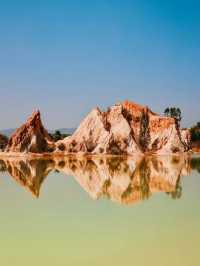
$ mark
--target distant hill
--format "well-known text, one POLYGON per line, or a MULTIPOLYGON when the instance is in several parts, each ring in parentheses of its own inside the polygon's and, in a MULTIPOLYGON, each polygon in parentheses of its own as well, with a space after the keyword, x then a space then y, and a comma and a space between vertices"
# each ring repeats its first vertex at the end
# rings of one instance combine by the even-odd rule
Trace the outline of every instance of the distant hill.
POLYGON ((11 128, 9 129, 4 129, 0 130, 0 133, 9 137, 16 129, 11 128))
MULTIPOLYGON (((75 130, 75 128, 59 128, 61 129, 49 130, 48 131, 49 133, 53 133, 56 131, 54 130, 58 130, 63 134, 71 134, 69 135, 73 134, 73 133, 75 130)), ((0 130, 0 133, 9 137, 13 134, 16 129, 17 128, 12 128, 8 129, 4 129, 0 130)))

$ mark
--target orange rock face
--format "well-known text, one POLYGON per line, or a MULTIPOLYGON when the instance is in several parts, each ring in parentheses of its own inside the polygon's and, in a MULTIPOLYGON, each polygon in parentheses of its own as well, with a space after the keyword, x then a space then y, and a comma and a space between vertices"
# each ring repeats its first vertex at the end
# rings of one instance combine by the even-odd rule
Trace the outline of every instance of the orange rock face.
POLYGON ((138 145, 143 152, 171 153, 188 151, 189 147, 190 139, 190 134, 188 130, 181 130, 177 128, 175 119, 173 118, 162 116, 153 112, 147 107, 142 106, 131 102, 126 101, 122 104, 125 111, 126 115, 129 119, 129 123, 134 133, 135 140, 138 145))
POLYGON ((25 152, 40 153, 53 151, 54 147, 54 144, 45 128, 43 126, 41 121, 40 112, 36 110, 30 117, 21 127, 17 129, 15 133, 13 134, 9 140, 5 151, 8 152, 25 152))

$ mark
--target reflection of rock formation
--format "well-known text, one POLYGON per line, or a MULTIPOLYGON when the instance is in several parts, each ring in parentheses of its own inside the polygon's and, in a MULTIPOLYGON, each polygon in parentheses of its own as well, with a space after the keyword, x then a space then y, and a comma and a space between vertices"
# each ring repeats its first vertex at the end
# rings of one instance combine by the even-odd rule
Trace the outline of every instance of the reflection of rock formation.
POLYGON ((0 172, 6 172, 7 171, 6 164, 4 160, 0 159, 0 172))
POLYGON ((200 158, 196 157, 192 158, 191 157, 190 165, 191 163, 191 167, 194 171, 195 169, 199 174, 200 172, 200 158))
POLYGON ((5 165, 8 172, 19 184, 25 187, 30 191, 37 197, 39 196, 40 187, 45 178, 50 172, 53 168, 54 166, 54 162, 53 160, 49 160, 41 159, 40 160, 34 159, 30 160, 22 159, 18 159, 14 158, 16 159, 9 159, 4 161, 4 165, 5 165))
POLYGON ((122 157, 91 157, 89 158, 72 156, 56 162, 56 167, 58 170, 70 175, 74 176, 81 186, 89 193, 92 198, 96 199, 102 196, 106 196, 114 201, 126 204, 130 204, 150 197, 153 193, 157 192, 176 193, 177 184, 179 183, 181 175, 189 173, 188 160, 184 157, 171 156, 155 157, 139 157, 135 160, 131 157, 126 159, 122 157))
POLYGON ((157 192, 163 192, 169 194, 174 198, 179 198, 181 195, 181 176, 186 175, 190 172, 191 166, 197 169, 199 161, 183 156, 151 156, 141 157, 143 156, 133 157, 105 156, 79 156, 72 155, 64 157, 57 157, 50 159, 41 159, 7 158, 0 161, 0 171, 7 170, 12 177, 20 184, 30 190, 35 196, 39 196, 40 187, 44 179, 51 170, 57 170, 67 175, 73 176, 81 186, 93 199, 97 199, 103 196, 105 196, 113 201, 125 204, 131 204, 148 198, 153 194, 157 192))

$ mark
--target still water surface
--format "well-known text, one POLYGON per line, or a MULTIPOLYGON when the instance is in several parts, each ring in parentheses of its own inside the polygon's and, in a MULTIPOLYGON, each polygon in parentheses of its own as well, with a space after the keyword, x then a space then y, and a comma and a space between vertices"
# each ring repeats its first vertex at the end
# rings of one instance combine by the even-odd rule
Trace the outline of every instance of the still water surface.
POLYGON ((68 265, 95 266, 129 266, 133 265, 142 266, 187 266, 200 265, 200 158, 176 157, 166 157, 132 158, 127 159, 107 157, 97 158, 80 158, 70 157, 47 160, 24 159, 8 158, 0 160, 0 208, 1 212, 0 227, 0 245, 1 249, 0 265, 7 266, 33 266, 37 265, 60 266, 68 265))

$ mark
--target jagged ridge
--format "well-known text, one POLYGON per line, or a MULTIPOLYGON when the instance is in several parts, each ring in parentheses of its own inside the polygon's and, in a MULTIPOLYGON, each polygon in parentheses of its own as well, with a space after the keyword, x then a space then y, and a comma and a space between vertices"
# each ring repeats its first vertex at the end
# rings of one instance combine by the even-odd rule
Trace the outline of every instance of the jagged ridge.
POLYGON ((80 153, 105 154, 114 154, 118 155, 127 154, 158 153, 175 153, 189 151, 190 135, 188 130, 180 130, 174 118, 161 116, 153 112, 147 107, 143 106, 127 101, 122 103, 112 106, 106 111, 101 111, 98 107, 92 110, 81 123, 73 135, 55 143, 54 142, 42 124, 39 110, 34 112, 31 116, 10 138, 6 147, 6 142, 4 141, 1 148, 7 152, 13 152, 18 153, 22 152, 41 153, 49 152, 80 153))
POLYGON ((77 153, 78 152, 100 154, 98 153, 107 154, 127 154, 153 152, 156 153, 174 153, 187 151, 189 147, 190 136, 188 131, 183 132, 177 127, 175 119, 167 117, 161 116, 153 112, 147 107, 125 101, 126 102, 111 107, 105 112, 103 112, 98 108, 93 109, 86 117, 72 136, 68 137, 63 140, 56 143, 57 151, 77 153))
POLYGON ((7 146, 5 150, 7 152, 30 152, 37 153, 50 152, 54 150, 54 144, 51 138, 46 130, 43 126, 41 120, 40 113, 41 112, 37 111, 32 114, 26 122, 26 123, 16 130, 9 140, 7 146))

